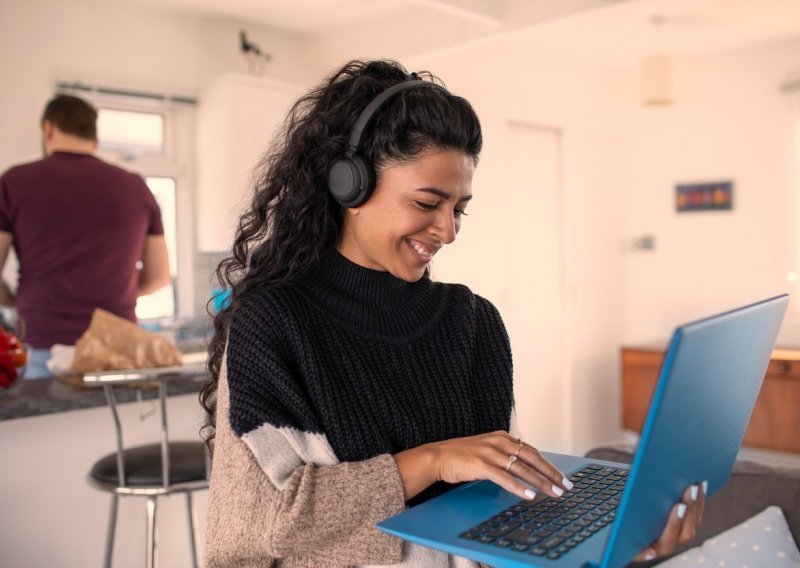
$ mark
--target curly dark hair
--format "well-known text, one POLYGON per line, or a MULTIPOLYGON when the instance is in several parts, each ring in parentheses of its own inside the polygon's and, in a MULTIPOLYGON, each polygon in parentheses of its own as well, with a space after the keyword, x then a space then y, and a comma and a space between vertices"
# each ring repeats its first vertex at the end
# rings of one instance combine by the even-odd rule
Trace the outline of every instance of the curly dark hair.
MULTIPOLYGON (((210 342, 208 369, 212 380, 200 392, 200 401, 209 416, 202 433, 210 450, 215 433, 216 393, 229 322, 236 308, 253 290, 280 287, 298 279, 338 245, 344 216, 343 207, 334 200, 327 188, 329 167, 338 159, 344 157, 350 133, 360 113, 379 93, 396 84, 416 77, 442 85, 440 80, 428 72, 411 75, 398 63, 393 61, 350 61, 295 103, 254 176, 254 194, 249 207, 239 220, 231 255, 222 260, 215 274, 222 286, 231 291, 229 304, 214 316, 214 334, 210 342)), ((364 132, 361 155, 374 165, 377 177, 387 165, 411 161, 428 149, 460 150, 477 161, 482 145, 481 127, 474 110, 466 100, 441 89, 408 89, 395 96, 380 108, 364 132)))

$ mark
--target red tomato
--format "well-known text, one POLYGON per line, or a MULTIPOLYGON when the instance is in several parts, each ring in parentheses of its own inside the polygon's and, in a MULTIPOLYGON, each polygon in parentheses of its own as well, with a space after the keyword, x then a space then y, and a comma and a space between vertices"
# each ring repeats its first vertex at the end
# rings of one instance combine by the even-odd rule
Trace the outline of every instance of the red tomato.
POLYGON ((12 363, 15 367, 21 367, 25 365, 27 361, 27 352, 23 349, 19 348, 11 351, 10 352, 12 363))
POLYGON ((14 334, 11 334, 5 330, 0 329, 0 352, 4 352, 8 350, 11 346, 11 336, 14 334))
POLYGON ((7 388, 17 380, 17 372, 10 355, 7 353, 0 353, 0 387, 7 388))
POLYGON ((18 338, 15 334, 4 329, 0 328, 0 352, 20 348, 21 346, 20 342, 18 338))

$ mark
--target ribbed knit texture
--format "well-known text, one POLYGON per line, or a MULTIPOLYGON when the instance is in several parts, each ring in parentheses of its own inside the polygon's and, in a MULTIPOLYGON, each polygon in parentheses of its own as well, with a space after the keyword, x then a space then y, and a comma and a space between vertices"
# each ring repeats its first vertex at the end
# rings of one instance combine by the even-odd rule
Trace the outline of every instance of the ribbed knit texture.
POLYGON ((231 425, 239 437, 264 423, 295 428, 304 432, 327 434, 327 438, 340 461, 358 461, 436 441, 498 430, 508 430, 512 403, 511 358, 507 335, 495 307, 463 286, 433 283, 427 277, 410 284, 387 273, 362 268, 336 253, 330 256, 298 285, 254 294, 237 309, 229 332, 228 367, 231 395, 231 425))
POLYGON ((428 278, 409 284, 388 274, 359 267, 335 252, 300 281, 284 288, 253 292, 233 311, 217 394, 217 434, 208 508, 206 560, 209 567, 280 566, 292 568, 390 565, 395 568, 476 568, 476 563, 403 541, 376 530, 375 524, 443 490, 438 484, 404 504, 402 479, 392 454, 430 442, 509 428, 512 409, 512 370, 508 337, 495 307, 463 286, 432 283, 428 278))

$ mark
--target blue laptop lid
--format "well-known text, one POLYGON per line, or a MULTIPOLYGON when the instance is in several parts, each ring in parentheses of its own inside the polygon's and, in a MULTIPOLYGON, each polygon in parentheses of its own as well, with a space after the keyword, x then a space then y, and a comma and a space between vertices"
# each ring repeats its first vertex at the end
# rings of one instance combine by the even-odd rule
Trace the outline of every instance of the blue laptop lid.
POLYGON ((602 567, 616 568, 626 564, 660 534, 667 514, 687 485, 708 480, 711 495, 728 480, 759 392, 788 302, 788 295, 783 295, 679 327, 675 332, 666 355, 634 458, 627 486, 606 546, 602 567))

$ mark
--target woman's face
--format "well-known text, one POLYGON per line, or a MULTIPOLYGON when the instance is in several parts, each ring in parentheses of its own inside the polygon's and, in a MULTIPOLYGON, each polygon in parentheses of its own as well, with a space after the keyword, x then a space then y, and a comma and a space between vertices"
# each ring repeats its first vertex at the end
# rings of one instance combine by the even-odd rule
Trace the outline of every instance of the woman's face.
POLYGON ((453 242, 459 230, 463 213, 471 197, 471 186, 475 166, 472 157, 460 151, 428 150, 412 161, 389 166, 379 174, 374 192, 368 201, 359 207, 346 210, 339 252, 349 260, 366 268, 389 272, 395 276, 409 282, 417 281, 423 276, 426 266, 443 245, 453 242))

